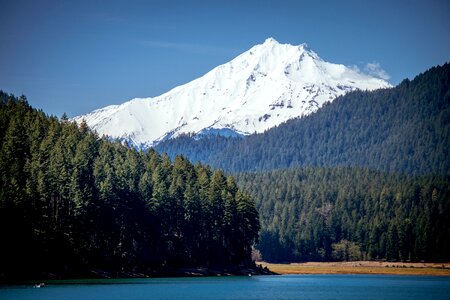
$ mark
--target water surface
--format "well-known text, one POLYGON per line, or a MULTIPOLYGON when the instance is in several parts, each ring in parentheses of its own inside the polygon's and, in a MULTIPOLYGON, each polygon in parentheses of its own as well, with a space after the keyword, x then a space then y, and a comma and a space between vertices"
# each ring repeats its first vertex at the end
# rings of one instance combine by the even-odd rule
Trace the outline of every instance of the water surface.
POLYGON ((450 299, 450 277, 414 276, 362 275, 284 275, 282 276, 224 277, 180 278, 132 279, 53 281, 48 282, 44 288, 35 288, 31 285, 0 286, 0 299, 68 299, 98 300, 107 299, 127 299, 131 300, 140 299, 450 299))

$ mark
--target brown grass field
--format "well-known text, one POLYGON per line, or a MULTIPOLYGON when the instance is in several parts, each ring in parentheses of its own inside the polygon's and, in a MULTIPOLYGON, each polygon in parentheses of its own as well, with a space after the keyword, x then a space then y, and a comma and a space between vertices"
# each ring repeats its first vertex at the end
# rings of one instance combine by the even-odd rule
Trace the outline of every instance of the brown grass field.
POLYGON ((443 276, 450 276, 450 263, 414 263, 392 262, 358 261, 352 262, 309 262, 301 263, 279 264, 275 264, 263 262, 258 262, 256 263, 268 268, 272 271, 279 274, 380 274, 403 275, 420 275, 443 276))

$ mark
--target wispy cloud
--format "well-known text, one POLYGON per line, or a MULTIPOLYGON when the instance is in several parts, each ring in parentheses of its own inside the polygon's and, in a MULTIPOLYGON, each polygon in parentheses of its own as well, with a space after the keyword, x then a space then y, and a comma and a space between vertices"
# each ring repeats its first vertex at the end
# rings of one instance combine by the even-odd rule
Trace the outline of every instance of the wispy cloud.
POLYGON ((203 54, 235 54, 239 51, 236 49, 222 47, 218 47, 206 45, 190 43, 169 42, 163 41, 145 40, 141 40, 137 42, 144 46, 155 48, 161 48, 177 50, 203 54))
POLYGON ((367 63, 365 67, 364 68, 364 72, 370 75, 387 81, 388 80, 391 78, 389 74, 383 69, 381 67, 379 63, 377 62, 373 62, 371 63, 367 63))
POLYGON ((137 16, 132 16, 128 14, 124 13, 119 14, 114 12, 108 11, 95 11, 93 12, 86 13, 86 16, 92 20, 90 21, 95 21, 95 24, 104 24, 110 28, 110 26, 117 26, 134 29, 143 29, 141 28, 151 29, 163 32, 176 30, 177 28, 171 24, 154 21, 150 19, 144 18, 137 16))
POLYGON ((361 73, 361 69, 356 65, 348 65, 350 66, 346 66, 356 72, 361 73))
POLYGON ((381 65, 377 62, 373 61, 375 62, 365 64, 362 68, 364 69, 362 69, 356 65, 353 65, 347 66, 351 69, 359 73, 367 74, 368 75, 388 81, 391 77, 385 70, 381 68, 381 65))

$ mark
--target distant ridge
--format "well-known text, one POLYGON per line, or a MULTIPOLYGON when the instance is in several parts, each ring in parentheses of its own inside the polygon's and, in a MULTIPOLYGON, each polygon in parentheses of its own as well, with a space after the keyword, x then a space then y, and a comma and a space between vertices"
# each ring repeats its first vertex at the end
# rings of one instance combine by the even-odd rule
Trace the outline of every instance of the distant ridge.
POLYGON ((357 91, 338 98, 315 113, 304 118, 289 121, 262 134, 248 136, 243 139, 232 139, 221 137, 213 137, 197 140, 185 136, 163 142, 156 147, 158 151, 168 153, 172 158, 177 154, 183 154, 193 161, 199 160, 213 166, 233 172, 260 171, 305 166, 318 166, 322 167, 343 166, 366 167, 383 171, 413 174, 433 174, 450 175, 450 64, 446 63, 442 66, 434 67, 420 75, 411 81, 407 79, 394 88, 369 92, 357 91))

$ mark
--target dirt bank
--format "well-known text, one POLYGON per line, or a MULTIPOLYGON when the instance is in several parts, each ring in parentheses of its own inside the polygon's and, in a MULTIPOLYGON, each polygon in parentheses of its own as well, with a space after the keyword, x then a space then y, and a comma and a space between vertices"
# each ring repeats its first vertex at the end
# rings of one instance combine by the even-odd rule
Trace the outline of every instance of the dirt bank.
POLYGON ((422 275, 445 276, 450 276, 450 263, 414 263, 392 262, 362 261, 357 261, 353 262, 309 262, 301 263, 279 264, 274 264, 263 262, 258 263, 276 273, 283 274, 383 274, 406 275, 422 275))

